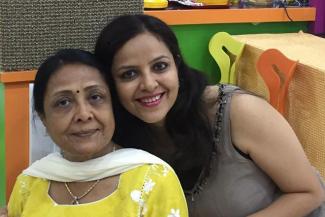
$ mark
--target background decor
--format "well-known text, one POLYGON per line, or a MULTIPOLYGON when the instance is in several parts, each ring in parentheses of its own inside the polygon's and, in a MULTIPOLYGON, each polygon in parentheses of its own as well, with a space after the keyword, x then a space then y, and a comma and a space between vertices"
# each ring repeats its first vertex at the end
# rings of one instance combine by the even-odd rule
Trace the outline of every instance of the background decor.
POLYGON ((139 0, 0 0, 0 71, 14 71, 34 69, 37 68, 44 58, 58 49, 71 47, 89 50, 93 50, 95 39, 102 28, 115 16, 123 14, 143 13, 143 1, 139 0))

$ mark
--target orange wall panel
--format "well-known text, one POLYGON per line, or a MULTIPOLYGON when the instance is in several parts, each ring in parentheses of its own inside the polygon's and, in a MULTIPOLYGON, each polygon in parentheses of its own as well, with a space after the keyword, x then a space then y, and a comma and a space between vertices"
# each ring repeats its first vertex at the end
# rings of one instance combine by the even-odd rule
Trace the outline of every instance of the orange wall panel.
POLYGON ((6 156, 6 192, 7 202, 9 197, 17 176, 28 166, 29 162, 29 88, 27 83, 17 82, 19 83, 9 83, 5 84, 4 96, 5 98, 5 129, 6 127, 5 136, 5 140, 6 148, 5 152, 6 156))

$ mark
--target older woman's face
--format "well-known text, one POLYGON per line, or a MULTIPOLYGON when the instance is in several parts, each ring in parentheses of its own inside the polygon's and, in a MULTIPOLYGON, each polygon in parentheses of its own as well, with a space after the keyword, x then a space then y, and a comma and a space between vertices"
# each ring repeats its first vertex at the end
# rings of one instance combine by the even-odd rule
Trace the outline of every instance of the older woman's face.
POLYGON ((65 158, 71 161, 82 161, 101 156, 112 150, 111 139, 115 128, 115 124, 111 104, 110 94, 107 85, 96 68, 80 64, 70 64, 64 66, 51 77, 47 85, 44 102, 44 114, 41 118, 46 128, 48 133, 53 140, 63 151, 65 158))
POLYGON ((164 42, 160 40, 155 36, 149 33, 143 33, 128 41, 116 54, 113 60, 112 68, 112 72, 120 102, 130 113, 147 123, 158 125, 163 125, 166 116, 174 104, 178 94, 179 84, 177 68, 172 54, 164 42))

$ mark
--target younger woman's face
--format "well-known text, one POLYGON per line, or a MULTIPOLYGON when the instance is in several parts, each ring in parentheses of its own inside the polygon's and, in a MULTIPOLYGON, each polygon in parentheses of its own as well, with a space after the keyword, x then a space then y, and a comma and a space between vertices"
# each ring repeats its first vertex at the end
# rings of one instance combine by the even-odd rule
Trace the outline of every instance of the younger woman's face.
POLYGON ((55 73, 49 80, 46 90, 44 100, 44 115, 40 115, 48 133, 53 140, 63 151, 65 158, 71 161, 83 161, 104 155, 112 150, 112 145, 110 142, 115 128, 115 124, 111 104, 110 94, 107 85, 97 69, 86 65, 78 64, 70 64, 64 66, 55 73))
POLYGON ((172 53, 169 50, 165 43, 150 33, 146 32, 136 36, 127 42, 116 54, 113 60, 112 68, 112 72, 120 102, 130 113, 145 122, 160 126, 164 124, 165 118, 167 114, 174 104, 178 95, 179 83, 177 69, 172 53))

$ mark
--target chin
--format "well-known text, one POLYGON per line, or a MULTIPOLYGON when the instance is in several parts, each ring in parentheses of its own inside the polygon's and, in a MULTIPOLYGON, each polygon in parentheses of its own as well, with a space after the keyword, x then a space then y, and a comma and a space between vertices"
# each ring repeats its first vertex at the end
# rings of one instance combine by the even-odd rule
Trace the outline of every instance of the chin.
POLYGON ((161 126, 163 125, 165 120, 165 116, 161 117, 155 117, 147 118, 143 118, 142 121, 148 124, 155 126, 161 126))

